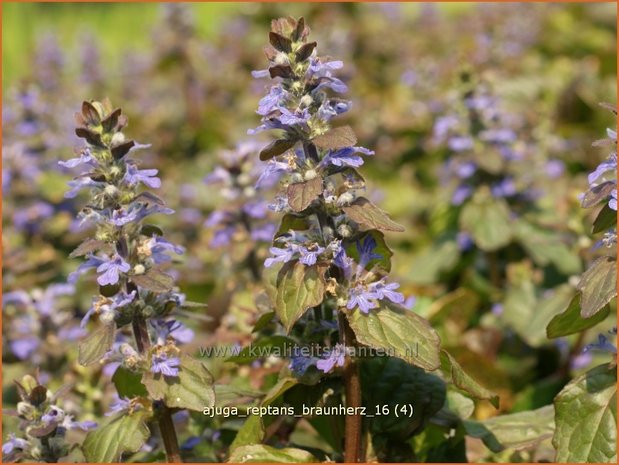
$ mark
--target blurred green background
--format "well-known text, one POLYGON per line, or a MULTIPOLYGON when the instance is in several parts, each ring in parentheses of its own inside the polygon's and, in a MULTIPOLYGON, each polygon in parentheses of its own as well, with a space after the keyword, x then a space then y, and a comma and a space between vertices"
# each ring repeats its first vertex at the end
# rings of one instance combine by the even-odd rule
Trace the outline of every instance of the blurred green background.
MULTIPOLYGON (((37 38, 49 31, 56 35, 63 49, 75 49, 81 34, 88 31, 100 39, 103 58, 115 64, 120 53, 130 48, 135 49, 145 46, 151 41, 152 27, 160 15, 160 4, 126 3, 4 3, 2 9, 2 38, 3 42, 2 61, 2 73, 3 89, 7 88, 17 79, 27 74, 31 55, 37 44, 37 38)), ((211 37, 224 22, 223 19, 238 13, 250 14, 260 8, 260 4, 236 2, 192 3, 197 31, 203 39, 211 37)), ((454 3, 449 2, 438 5, 440 9, 450 13, 472 7, 470 3, 454 3)), ((406 4, 405 11, 413 16, 419 9, 419 4, 406 4)), ((291 9, 298 10, 302 9, 304 5, 291 5, 291 9)))

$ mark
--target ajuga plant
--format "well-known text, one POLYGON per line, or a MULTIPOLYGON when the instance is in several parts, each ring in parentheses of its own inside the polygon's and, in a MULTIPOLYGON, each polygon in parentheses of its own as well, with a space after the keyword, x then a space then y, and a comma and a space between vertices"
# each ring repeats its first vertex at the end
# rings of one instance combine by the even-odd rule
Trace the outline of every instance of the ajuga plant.
POLYGON ((96 427, 96 423, 89 421, 76 421, 72 412, 62 407, 62 397, 68 391, 67 386, 63 386, 54 393, 40 383, 37 376, 26 375, 19 381, 15 381, 20 400, 17 404, 16 411, 5 411, 6 414, 18 416, 21 433, 9 435, 9 439, 2 447, 3 462, 44 462, 55 463, 61 461, 80 446, 76 444, 68 442, 67 432, 74 430, 88 431, 96 427))
POLYGON ((236 265, 248 269, 253 280, 257 282, 261 281, 262 269, 259 257, 265 244, 270 243, 275 232, 275 226, 268 218, 269 211, 264 195, 265 191, 272 188, 278 181, 277 173, 268 173, 261 170, 260 162, 254 156, 259 150, 257 142, 248 141, 238 145, 234 150, 221 152, 220 162, 205 179, 205 183, 216 187, 225 201, 219 201, 220 207, 213 211, 206 220, 205 226, 214 230, 210 246, 220 248, 232 246, 232 252, 241 251, 232 259, 236 265))
POLYGON ((93 235, 82 243, 70 256, 85 256, 85 260, 68 279, 74 282, 81 274, 96 269, 99 292, 81 324, 91 326, 89 334, 79 344, 79 360, 84 366, 115 359, 120 364, 112 378, 118 392, 119 402, 115 404, 109 417, 99 428, 89 434, 84 443, 84 453, 88 461, 119 461, 123 453, 138 451, 151 436, 147 422, 157 423, 168 462, 180 462, 180 455, 172 413, 180 409, 200 411, 214 402, 211 376, 202 363, 181 352, 174 335, 181 325, 174 318, 174 312, 191 305, 174 287, 174 278, 163 269, 171 260, 170 254, 182 254, 184 249, 164 239, 161 228, 144 221, 153 215, 173 213, 159 197, 141 187, 159 188, 161 182, 155 169, 140 169, 137 160, 131 158, 135 150, 146 147, 125 138, 122 131, 128 119, 108 101, 100 102, 83 102, 81 113, 76 114, 77 136, 85 140, 85 146, 79 149, 77 157, 65 162, 65 166, 83 170, 70 184, 72 188, 66 195, 72 197, 85 187, 89 192, 89 201, 79 214, 81 221, 96 226, 93 235), (128 332, 132 333, 135 343, 121 337, 128 332), (123 342, 115 345, 118 336, 123 342))
MULTIPOLYGON (((255 78, 271 77, 276 82, 260 101, 257 113, 262 116, 262 125, 248 132, 252 134, 271 129, 279 131, 279 137, 260 151, 260 159, 266 161, 265 174, 281 173, 280 191, 269 207, 283 215, 268 257, 265 261, 267 289, 274 311, 259 318, 259 324, 263 329, 275 315, 291 340, 289 367, 280 373, 280 380, 263 401, 263 406, 282 401, 295 405, 302 398, 335 408, 344 401, 348 411, 341 425, 336 421, 329 427, 315 427, 336 451, 335 458, 349 462, 365 461, 367 449, 381 459, 396 460, 411 456, 408 440, 423 429, 429 418, 440 409, 444 401, 445 385, 441 379, 429 373, 441 367, 440 339, 427 321, 403 305, 406 297, 397 290, 399 285, 388 278, 392 254, 385 240, 384 232, 400 232, 405 230, 362 194, 366 184, 358 169, 373 152, 358 145, 354 131, 348 126, 334 126, 333 118, 351 109, 351 103, 334 95, 346 92, 347 86, 333 74, 343 66, 342 62, 319 57, 316 51, 317 43, 308 40, 309 31, 303 18, 274 20, 265 53, 269 61, 269 69, 253 72, 255 78), (389 417, 393 422, 364 422, 360 410, 386 404, 391 407, 413 404, 424 413, 414 422, 397 420, 393 411, 389 417), (417 387, 398 394, 398 386, 409 383, 417 387), (373 357, 372 350, 380 351, 385 357, 373 357), (371 435, 371 440, 361 441, 365 434, 371 435), (377 392, 392 393, 391 399, 377 392)), ((286 438, 294 428, 295 418, 281 424, 259 425, 267 428, 255 438, 265 442, 273 437, 286 438)), ((233 445, 232 461, 255 453, 256 448, 243 442, 251 428, 257 428, 251 419, 233 445)), ((442 360, 448 373, 461 370, 455 361, 445 352, 442 360)), ((480 396, 495 400, 492 394, 485 391, 480 396)))
MULTIPOLYGON (((601 237, 593 252, 597 257, 582 275, 576 287, 574 295, 566 309, 551 320, 547 327, 548 337, 553 338, 578 334, 575 348, 580 349, 585 338, 586 330, 599 324, 608 318, 612 308, 616 310, 617 282, 617 133, 615 129, 607 129, 607 138, 597 141, 593 145, 611 148, 611 153, 588 177, 589 189, 581 195, 582 208, 597 209, 592 232, 601 237)), ((599 351, 608 353, 610 360, 589 370, 571 381, 555 398, 555 418, 556 428, 552 442, 557 450, 556 462, 613 462, 617 461, 616 442, 617 349, 615 341, 611 342, 607 334, 599 334, 595 342, 584 347, 584 351, 599 351), (577 418, 573 415, 576 408, 582 414, 577 418)), ((617 107, 607 104, 603 104, 610 110, 617 116, 617 107)), ((615 340, 617 331, 615 326, 608 332, 615 340)))

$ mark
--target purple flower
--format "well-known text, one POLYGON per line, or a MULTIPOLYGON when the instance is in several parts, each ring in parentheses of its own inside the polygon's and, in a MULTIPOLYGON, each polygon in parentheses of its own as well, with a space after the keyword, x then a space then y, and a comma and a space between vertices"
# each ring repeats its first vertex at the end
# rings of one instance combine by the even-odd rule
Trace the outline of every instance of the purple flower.
POLYGON ((290 171, 291 169, 287 163, 281 162, 272 159, 268 161, 268 162, 259 177, 255 185, 256 188, 268 188, 273 186, 279 179, 282 174, 290 171))
POLYGON ((253 241, 260 242, 270 242, 272 241, 277 228, 274 224, 266 224, 254 227, 253 227, 251 231, 251 237, 253 241))
POLYGON ((120 398, 117 393, 114 393, 115 398, 113 402, 110 406, 108 412, 105 413, 105 416, 110 416, 116 413, 124 411, 129 409, 131 403, 129 399, 124 398, 120 398))
POLYGON ((617 211, 617 189, 614 189, 611 193, 611 198, 609 199, 608 206, 613 210, 617 211))
POLYGON ((21 360, 25 360, 29 359, 32 355, 39 347, 41 343, 40 338, 36 336, 28 336, 10 341, 9 345, 12 353, 21 360))
POLYGON ((343 272, 345 279, 350 280, 352 276, 352 268, 354 262, 352 258, 347 256, 344 248, 340 244, 338 249, 334 256, 333 263, 343 272))
POLYGON ((294 374, 298 376, 302 376, 307 370, 311 366, 317 365, 316 364, 317 359, 313 357, 308 357, 300 355, 293 355, 291 359, 289 364, 289 368, 294 374))
POLYGON ((612 353, 613 354, 617 354, 617 350, 616 346, 611 343, 605 335, 599 333, 598 338, 598 342, 589 344, 584 347, 583 352, 588 352, 592 350, 596 351, 612 353))
POLYGON ((367 235, 362 241, 356 241, 356 247, 359 254, 359 272, 365 268, 373 259, 379 259, 383 256, 374 252, 377 245, 375 239, 371 235, 367 235))
POLYGON ((120 292, 110 298, 102 297, 93 298, 93 304, 81 321, 80 326, 83 329, 89 321, 92 315, 95 313, 101 314, 110 313, 115 317, 116 310, 130 304, 136 298, 136 292, 135 290, 128 294, 123 293, 125 292, 120 292))
POLYGON ((161 180, 156 176, 159 170, 155 169, 148 169, 140 170, 133 164, 127 164, 126 168, 126 172, 124 176, 124 181, 130 186, 137 186, 140 182, 151 188, 159 188, 161 185, 161 180))
POLYGON ((356 154, 360 153, 366 155, 374 155, 374 152, 362 147, 347 147, 334 151, 330 151, 321 162, 320 165, 324 166, 329 164, 340 167, 348 166, 353 167, 359 167, 364 164, 363 158, 356 154))
POLYGON ((265 218, 267 211, 267 203, 261 200, 257 200, 259 201, 248 202, 244 204, 242 208, 245 213, 251 218, 258 219, 265 218))
POLYGON ((89 254, 86 261, 79 265, 79 267, 73 272, 69 274, 68 278, 68 282, 72 284, 76 282, 80 276, 86 272, 90 269, 99 267, 105 260, 96 256, 89 254))
POLYGON ((121 256, 116 256, 115 258, 105 261, 97 267, 97 272, 101 273, 97 279, 97 282, 102 286, 116 284, 119 280, 120 273, 126 273, 130 270, 130 266, 121 256))
POLYGON ((547 175, 550 179, 554 179, 558 178, 564 174, 565 168, 565 164, 560 160, 549 160, 545 166, 545 171, 547 175))
POLYGON ((476 164, 472 162, 466 162, 456 168, 456 172, 457 176, 461 179, 466 179, 472 176, 475 172, 477 168, 476 164))
POLYGON ((458 152, 468 150, 473 148, 473 139, 469 137, 463 136, 457 136, 451 137, 448 141, 448 147, 453 151, 458 152))
POLYGON ((338 343, 331 350, 326 358, 316 362, 316 367, 325 373, 329 373, 336 367, 343 367, 345 362, 346 350, 345 346, 338 343))
POLYGON ((67 160, 68 161, 58 161, 58 164, 66 168, 74 168, 85 165, 85 166, 91 168, 99 166, 96 158, 94 158, 89 150, 86 149, 81 152, 79 157, 67 160))
POLYGON ((30 444, 25 440, 17 437, 11 433, 7 442, 2 445, 2 453, 5 455, 9 455, 15 450, 26 450, 30 444))
POLYGON ((405 301, 403 294, 394 291, 401 286, 397 283, 393 283, 385 284, 383 280, 371 284, 370 287, 376 295, 376 298, 380 300, 384 299, 388 299, 394 303, 401 304, 405 301))
POLYGON ((472 187, 464 185, 459 185, 456 189, 453 194, 451 200, 452 204, 457 206, 462 204, 463 202, 469 198, 472 193, 472 187))
POLYGON ((269 250, 272 256, 266 259, 263 265, 268 268, 277 262, 287 263, 292 260, 299 251, 299 246, 292 244, 287 244, 285 248, 271 247, 269 250))
POLYGON ((65 193, 64 197, 71 199, 76 197, 79 192, 83 189, 87 187, 102 187, 106 183, 101 182, 97 182, 88 177, 82 177, 68 182, 68 184, 71 189, 65 193))
POLYGON ((488 129, 480 132, 480 139, 487 142, 498 144, 505 144, 510 143, 516 140, 516 134, 510 129, 488 129))
POLYGON ((450 130, 454 129, 458 127, 459 121, 457 117, 452 115, 443 116, 436 119, 433 130, 433 135, 435 139, 442 140, 446 138, 450 130))
POLYGON ((152 373, 156 374, 160 373, 165 376, 170 377, 177 377, 179 372, 180 363, 180 359, 177 357, 169 357, 165 352, 161 352, 152 355, 152 364, 150 369, 152 373))
POLYGON ((194 339, 195 334, 192 330, 179 321, 173 320, 166 321, 162 320, 151 320, 151 324, 157 333, 157 343, 160 345, 164 345, 168 337, 171 337, 178 342, 182 344, 190 343, 194 339))
POLYGON ((288 92, 283 89, 280 85, 272 86, 268 94, 260 100, 257 112, 260 115, 264 116, 269 114, 277 110, 281 110, 282 109, 281 105, 288 95, 288 92))
POLYGON ((491 186, 491 192, 494 197, 499 198, 508 197, 512 196, 517 193, 515 184, 511 178, 506 178, 501 181, 491 186))
POLYGON ((465 251, 469 250, 473 247, 474 243, 474 242, 471 236, 467 233, 463 231, 459 231, 456 237, 456 240, 458 247, 461 251, 465 251))
POLYGON ((51 314, 55 309, 55 301, 58 296, 71 295, 75 292, 75 287, 71 284, 63 284, 53 284, 47 287, 40 297, 35 302, 35 307, 39 313, 46 316, 51 314))
POLYGON ((147 240, 145 246, 151 258, 155 264, 160 264, 165 263, 171 260, 169 253, 174 253, 178 255, 184 254, 185 250, 184 248, 173 243, 159 236, 153 236, 147 240))
POLYGON ((371 309, 379 307, 378 306, 377 300, 379 296, 372 290, 362 285, 358 285, 349 289, 347 309, 352 310, 358 307, 362 313, 368 314, 371 309))
MULTIPOLYGON (((590 186, 593 187, 596 185, 596 181, 608 172, 617 170, 617 154, 612 154, 608 159, 603 162, 592 172, 588 176, 588 181, 590 186)), ((614 176, 611 177, 614 179, 614 176)))
POLYGON ((317 246, 310 250, 302 246, 298 249, 300 253, 300 262, 306 266, 310 266, 314 265, 317 261, 318 256, 325 251, 325 248, 317 246))
POLYGON ((494 303, 491 309, 492 314, 496 316, 500 316, 503 314, 504 310, 504 308, 502 304, 500 303, 494 303))

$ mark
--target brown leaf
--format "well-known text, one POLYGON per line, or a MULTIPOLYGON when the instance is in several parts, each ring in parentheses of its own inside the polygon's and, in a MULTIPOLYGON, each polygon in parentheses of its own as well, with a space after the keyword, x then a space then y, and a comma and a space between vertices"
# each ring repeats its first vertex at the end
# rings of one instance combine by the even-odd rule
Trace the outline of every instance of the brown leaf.
POLYGON ((166 292, 171 290, 174 284, 174 280, 171 276, 156 269, 151 269, 145 274, 131 276, 131 281, 135 284, 143 288, 156 292, 166 292))
POLYGON ((104 241, 92 239, 86 239, 75 249, 69 254, 69 258, 73 258, 83 256, 87 254, 106 247, 110 246, 104 241))
POLYGON ((100 116, 97 110, 92 103, 87 101, 82 102, 82 113, 84 120, 86 124, 95 126, 99 125, 101 121, 100 116))
POLYGON ((103 127, 106 132, 110 132, 116 128, 118 124, 122 111, 120 108, 118 108, 108 115, 102 122, 103 127))
POLYGON ((120 160, 135 146, 135 142, 132 140, 125 142, 116 146, 111 149, 111 153, 115 160, 120 160))
POLYGON ((358 197, 350 206, 341 208, 348 216, 351 219, 360 225, 362 230, 376 229, 384 231, 404 232, 404 227, 393 221, 386 213, 364 197, 358 197))
POLYGON ((295 53, 297 61, 304 61, 309 58, 316 47, 317 46, 317 42, 310 42, 312 43, 307 43, 300 47, 295 53))
POLYGON ((276 49, 282 52, 286 53, 290 53, 292 44, 291 40, 275 32, 269 32, 269 40, 272 46, 276 49))
POLYGON ((322 192, 323 186, 323 179, 319 176, 308 181, 289 185, 287 191, 288 202, 292 209, 297 212, 305 210, 322 192))
POLYGON ((293 72, 290 66, 288 65, 277 65, 269 68, 269 71, 271 78, 280 77, 285 78, 289 78, 294 76, 293 72))
POLYGON ((280 139, 274 141, 260 151, 260 160, 264 161, 268 160, 285 152, 293 147, 297 142, 293 140, 280 139))
POLYGON ((75 129, 75 133, 78 137, 86 139, 89 144, 100 147, 105 147, 101 139, 101 135, 94 132, 84 127, 79 127, 75 129))
POLYGON ((357 138, 350 126, 343 126, 341 127, 335 128, 322 135, 315 137, 313 140, 314 145, 322 149, 336 150, 342 148, 353 146, 357 143, 357 138))

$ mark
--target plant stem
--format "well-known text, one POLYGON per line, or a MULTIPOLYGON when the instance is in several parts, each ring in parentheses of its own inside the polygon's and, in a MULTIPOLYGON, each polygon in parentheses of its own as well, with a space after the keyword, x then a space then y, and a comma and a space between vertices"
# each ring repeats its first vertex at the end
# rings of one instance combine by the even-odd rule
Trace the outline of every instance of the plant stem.
MULTIPOLYGON (((163 405, 159 412, 158 421, 161 436, 163 441, 168 463, 182 463, 178 441, 170 410, 167 406, 163 405)), ((137 314, 132 321, 132 326, 138 350, 141 354, 146 354, 150 348, 151 345, 145 320, 137 314)))
MULTIPOLYGON (((357 414, 352 415, 346 415, 345 420, 344 453, 344 462, 349 463, 356 463, 360 461, 361 448, 362 444, 362 417, 357 414)), ((347 354, 345 359, 344 370, 345 395, 346 399, 346 407, 353 407, 357 412, 357 407, 361 407, 362 403, 360 382, 358 365, 356 361, 347 354)), ((347 347, 355 347, 356 343, 354 334, 345 316, 342 312, 338 312, 338 316, 340 331, 340 341, 347 347)))

